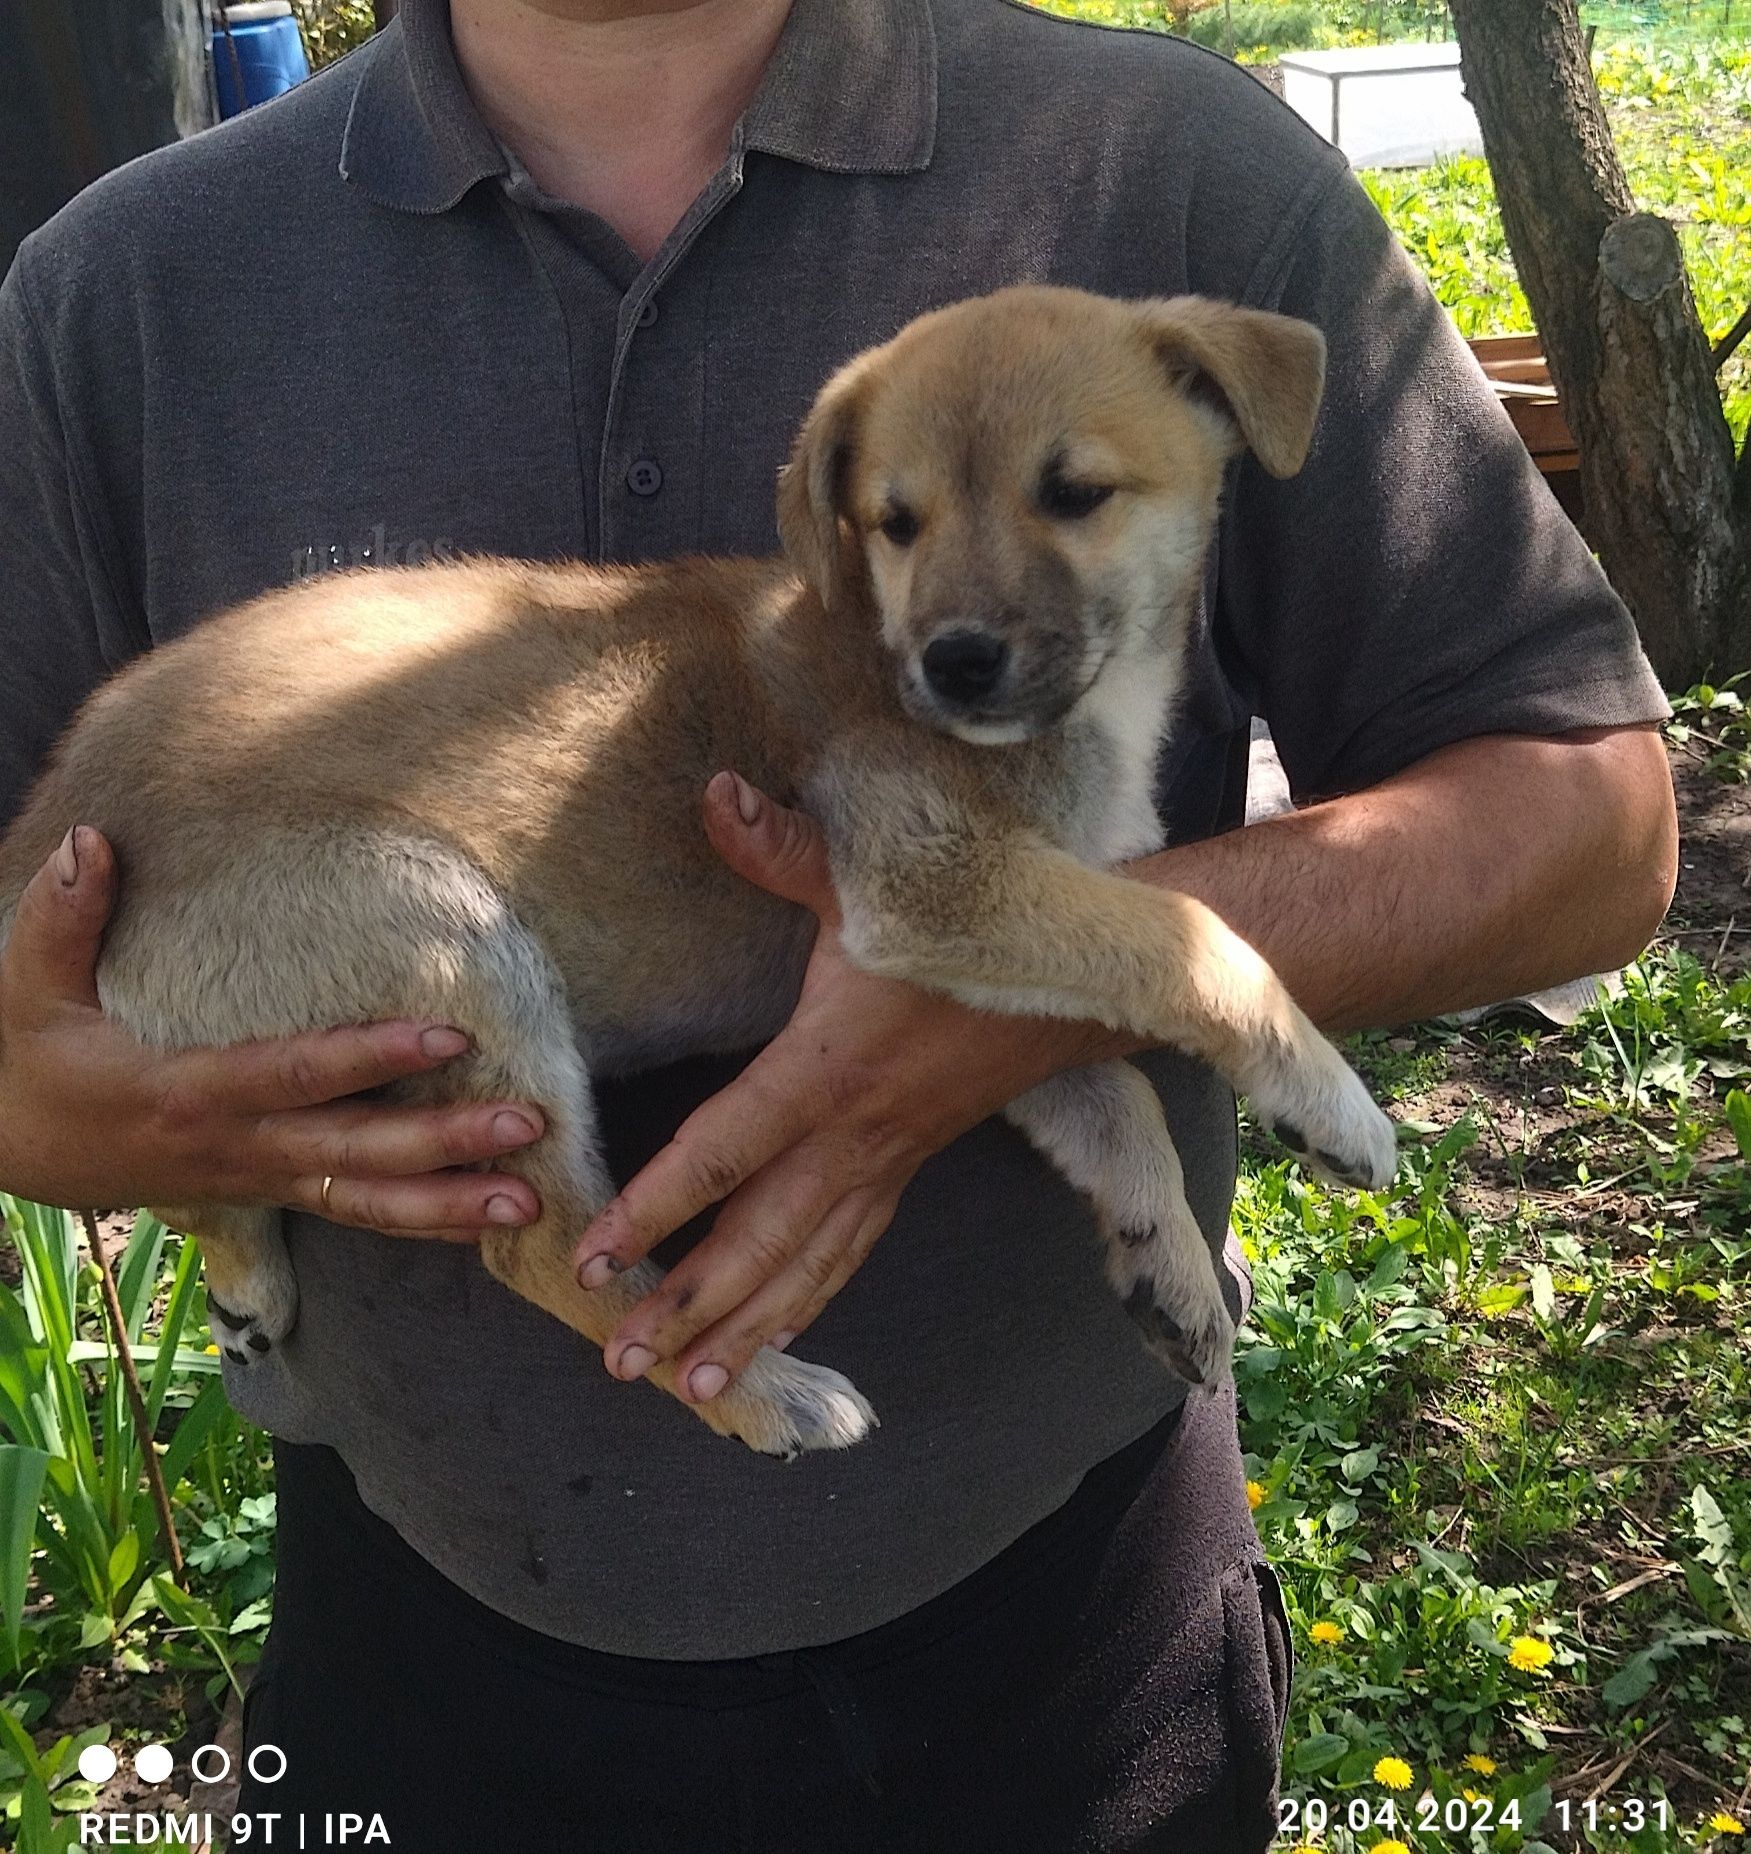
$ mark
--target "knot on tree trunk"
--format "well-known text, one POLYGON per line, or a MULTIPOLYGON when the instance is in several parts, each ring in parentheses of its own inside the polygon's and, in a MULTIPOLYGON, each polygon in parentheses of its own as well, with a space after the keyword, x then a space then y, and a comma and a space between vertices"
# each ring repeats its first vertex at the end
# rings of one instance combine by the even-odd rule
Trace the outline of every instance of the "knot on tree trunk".
POLYGON ((1606 229, 1600 241, 1599 261, 1602 274, 1619 292, 1637 302, 1648 304, 1685 278, 1684 260, 1676 232, 1668 221, 1652 213, 1635 212, 1616 219, 1606 229))

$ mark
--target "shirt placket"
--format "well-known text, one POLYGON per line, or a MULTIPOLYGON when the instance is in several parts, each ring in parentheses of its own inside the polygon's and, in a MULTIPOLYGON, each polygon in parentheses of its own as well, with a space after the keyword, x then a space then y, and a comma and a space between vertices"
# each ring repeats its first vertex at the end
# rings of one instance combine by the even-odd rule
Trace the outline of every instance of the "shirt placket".
POLYGON ((599 450, 597 560, 634 563, 697 550, 702 487, 704 378, 709 293, 702 279, 681 269, 696 240, 742 187, 743 148, 738 128, 729 157, 653 259, 635 279, 620 306, 599 450))

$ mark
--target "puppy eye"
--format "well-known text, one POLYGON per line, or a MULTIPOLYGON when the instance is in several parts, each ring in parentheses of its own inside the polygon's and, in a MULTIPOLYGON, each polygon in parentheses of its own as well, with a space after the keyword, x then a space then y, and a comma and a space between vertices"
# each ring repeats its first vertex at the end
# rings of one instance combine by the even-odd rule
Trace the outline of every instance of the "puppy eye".
POLYGON ((915 513, 904 505, 895 505, 889 509, 879 524, 881 533, 894 545, 900 547, 908 546, 917 538, 921 525, 915 513))
POLYGON ((1040 505, 1046 514, 1057 519, 1077 520, 1087 516, 1109 499, 1114 492, 1112 485, 1072 481, 1050 472, 1042 481, 1039 492, 1040 505))

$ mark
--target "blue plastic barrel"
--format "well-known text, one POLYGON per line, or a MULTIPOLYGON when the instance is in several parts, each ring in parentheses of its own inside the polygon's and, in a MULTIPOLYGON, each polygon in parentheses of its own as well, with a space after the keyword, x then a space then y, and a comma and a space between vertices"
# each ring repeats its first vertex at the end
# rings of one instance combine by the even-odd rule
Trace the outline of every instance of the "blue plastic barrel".
POLYGON ((225 8, 212 33, 211 48, 219 113, 223 119, 285 92, 311 73, 289 0, 247 0, 225 8))

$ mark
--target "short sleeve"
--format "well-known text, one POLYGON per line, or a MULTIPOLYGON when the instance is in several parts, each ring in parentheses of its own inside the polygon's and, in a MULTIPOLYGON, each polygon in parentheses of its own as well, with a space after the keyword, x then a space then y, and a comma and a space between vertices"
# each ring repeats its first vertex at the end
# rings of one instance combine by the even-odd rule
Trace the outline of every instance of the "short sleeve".
POLYGON ((1297 477, 1276 482, 1248 457, 1235 474, 1217 569, 1217 620, 1253 685, 1298 800, 1365 787, 1452 741, 1489 732, 1545 733, 1656 720, 1670 712, 1625 608, 1548 490, 1470 352, 1350 171, 1338 171, 1278 260, 1277 275, 1257 280, 1249 300, 1316 323, 1328 339, 1327 391, 1310 459, 1297 477))
POLYGON ((0 288, 0 588, 0 662, 0 830, 14 815, 53 743, 87 693, 139 648, 144 637, 144 618, 116 593, 102 514, 83 490, 77 456, 81 443, 78 420, 66 403, 55 372, 54 355, 26 296, 27 243, 0 288))

